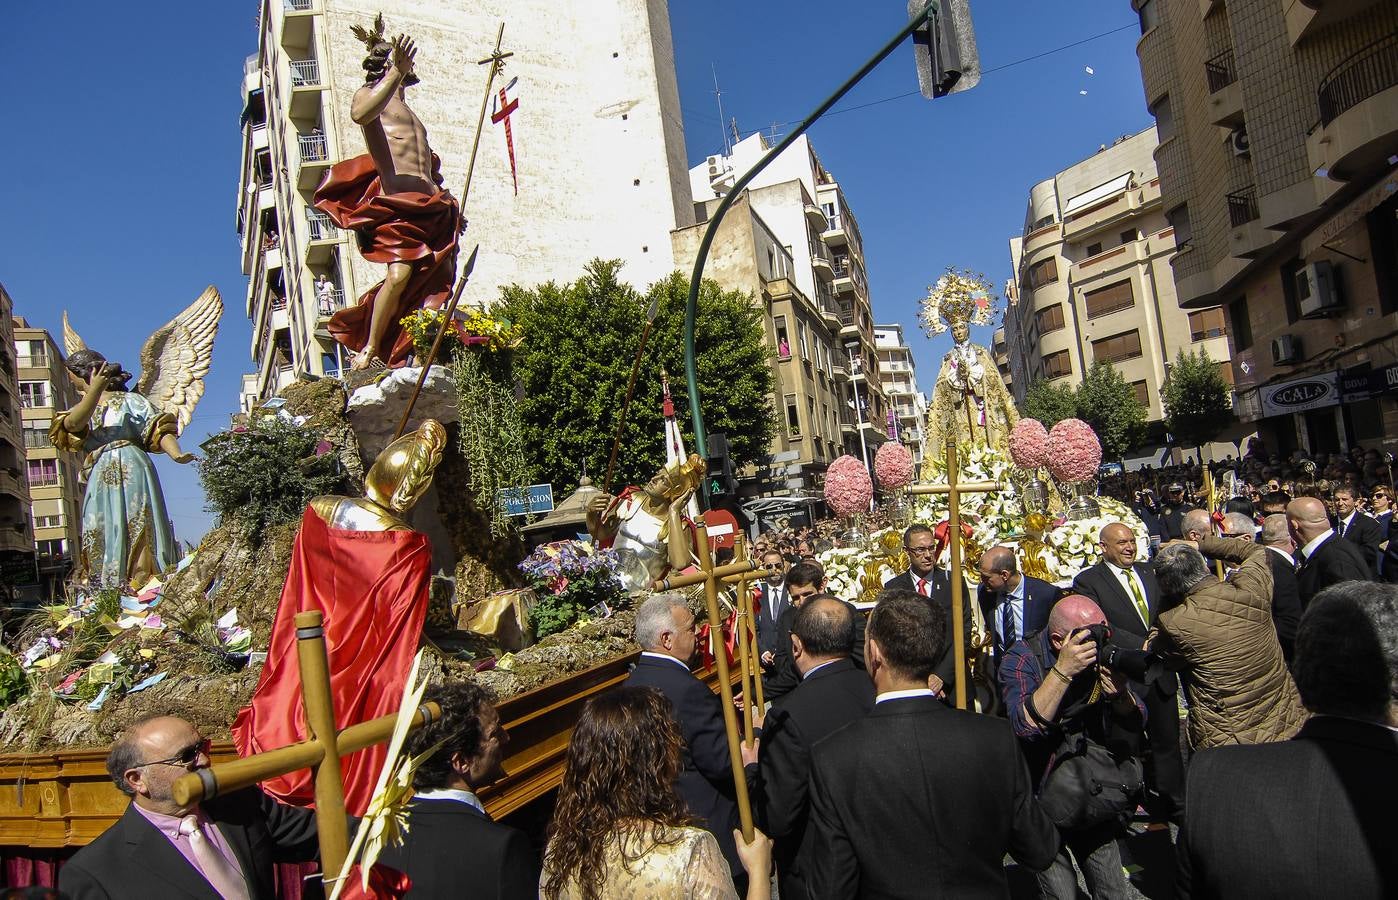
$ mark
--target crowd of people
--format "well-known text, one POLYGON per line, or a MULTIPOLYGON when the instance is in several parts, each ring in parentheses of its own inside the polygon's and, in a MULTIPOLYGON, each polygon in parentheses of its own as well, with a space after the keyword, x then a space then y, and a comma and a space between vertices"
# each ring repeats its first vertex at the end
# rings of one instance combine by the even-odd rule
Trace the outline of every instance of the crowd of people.
MULTIPOLYGON (((758 639, 769 709, 754 711, 757 739, 740 749, 756 829, 744 839, 720 698, 696 675, 700 622, 682 594, 651 594, 636 610, 635 639, 642 652, 625 684, 588 700, 573 735, 544 846, 487 816, 476 791, 498 778, 507 737, 488 694, 472 683, 433 689, 444 716, 411 736, 407 753, 435 752, 417 772, 405 841, 380 859, 412 880, 412 897, 707 898, 794 898, 1010 896, 1007 859, 1034 876, 1039 897, 1131 897, 1119 844, 1130 824, 1150 823, 1176 838, 1175 882, 1181 897, 1383 897, 1398 894, 1398 861, 1384 823, 1398 803, 1398 587, 1381 582, 1354 490, 1329 495, 1287 497, 1278 512, 1261 503, 1220 516, 1181 507, 1179 532, 1145 560, 1129 527, 1110 524, 1099 534, 1101 559, 1063 587, 1022 574, 1011 547, 993 547, 978 558, 979 590, 962 592, 968 629, 974 602, 990 634, 983 653, 959 669, 952 649, 953 574, 935 565, 932 529, 916 524, 903 533, 909 569, 888 582, 868 615, 829 591, 813 552, 820 533, 765 536, 755 551, 772 572, 755 590, 758 639), (973 710, 957 709, 951 700, 962 678, 973 710)), ((182 719, 161 716, 132 725, 110 750, 108 772, 133 801, 121 821, 63 865, 58 887, 72 898, 167 896, 273 897, 272 862, 315 857, 314 815, 274 803, 254 788, 183 808, 170 793, 175 777, 207 766, 208 741, 182 719)))

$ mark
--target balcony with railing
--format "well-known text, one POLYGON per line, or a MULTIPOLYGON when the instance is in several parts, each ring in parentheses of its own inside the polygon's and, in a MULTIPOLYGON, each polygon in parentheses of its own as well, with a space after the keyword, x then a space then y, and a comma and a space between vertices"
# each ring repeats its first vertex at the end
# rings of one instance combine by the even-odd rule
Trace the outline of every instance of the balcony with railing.
POLYGON ((49 357, 45 354, 21 354, 16 357, 17 368, 47 368, 49 365, 49 357))
POLYGON ((289 64, 292 88, 320 86, 321 82, 319 63, 317 59, 311 58, 309 59, 291 60, 289 64))
POLYGON ((812 267, 816 276, 828 282, 835 278, 833 266, 828 251, 822 242, 811 237, 808 241, 812 267))
POLYGON ((1236 81, 1236 74, 1234 52, 1231 48, 1211 58, 1205 64, 1206 76, 1210 92, 1215 93, 1232 84, 1236 81))
POLYGON ((1308 158, 1315 170, 1335 181, 1351 181, 1380 173, 1391 165, 1390 158, 1398 153, 1398 31, 1370 43, 1330 70, 1317 87, 1319 125, 1307 139, 1308 158))
MULTIPOLYGON (((291 60, 289 64, 292 89, 287 111, 291 118, 316 120, 321 116, 320 99, 325 86, 319 61, 314 57, 291 60)), ((310 16, 288 17, 287 22, 309 23, 310 16)))
POLYGON ((1259 218, 1256 190, 1254 186, 1249 186, 1243 189, 1225 194, 1228 207, 1230 222, 1234 228, 1239 228, 1259 218))
POLYGON ((336 239, 336 227, 328 214, 318 210, 307 208, 306 213, 309 241, 327 241, 336 239))
POLYGON ((309 11, 313 9, 313 0, 284 0, 284 7, 287 11, 296 12, 309 11))
POLYGON ((310 133, 298 135, 298 147, 301 163, 328 161, 328 148, 325 134, 318 129, 310 133))
POLYGON ((327 319, 339 310, 344 308, 344 291, 338 288, 323 290, 317 288, 316 292, 317 312, 320 318, 327 319))

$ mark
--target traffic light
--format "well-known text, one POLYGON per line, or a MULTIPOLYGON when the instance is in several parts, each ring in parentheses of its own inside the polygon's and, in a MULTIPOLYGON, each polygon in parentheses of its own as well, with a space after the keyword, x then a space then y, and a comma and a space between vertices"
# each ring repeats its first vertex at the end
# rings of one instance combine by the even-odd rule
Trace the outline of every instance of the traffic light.
MULTIPOLYGON (((924 97, 934 99, 973 88, 980 80, 980 64, 968 0, 931 0, 933 11, 924 24, 913 33, 915 58, 921 91, 924 97)), ((908 0, 909 17, 919 15, 927 6, 928 0, 908 0)))
POLYGON ((709 498, 733 496, 736 494, 736 484, 733 478, 731 461, 725 432, 713 432, 708 435, 707 442, 708 456, 706 460, 705 491, 709 498))

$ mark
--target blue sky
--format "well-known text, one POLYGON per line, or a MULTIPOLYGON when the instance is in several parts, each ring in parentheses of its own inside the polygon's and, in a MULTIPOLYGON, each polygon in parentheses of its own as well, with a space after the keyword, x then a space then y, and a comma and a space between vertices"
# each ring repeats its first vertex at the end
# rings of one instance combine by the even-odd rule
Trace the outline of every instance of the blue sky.
MULTIPOLYGON (((242 311, 247 282, 240 272, 235 222, 242 59, 256 48, 256 4, 247 0, 199 3, 150 0, 137 9, 117 4, 25 3, 13 8, 5 55, 10 73, 8 131, 0 156, 8 176, 0 225, 0 277, 14 299, 17 314, 57 333, 64 307, 89 343, 134 369, 143 339, 213 282, 227 303, 207 392, 183 441, 190 448, 225 425, 236 407, 240 374, 249 367, 250 325, 242 311)), ((1033 61, 987 73, 973 91, 932 102, 915 95, 827 116, 809 132, 823 163, 838 177, 863 230, 875 316, 908 324, 923 381, 931 382, 943 345, 923 339, 912 326, 924 288, 949 264, 979 269, 999 284, 1008 275, 1007 238, 1021 229, 1028 187, 1120 136, 1148 126, 1135 50, 1135 18, 1126 0, 972 0, 983 67, 991 70, 1128 24, 1133 27, 1033 61)), ((725 117, 735 117, 743 134, 778 123, 779 134, 797 122, 906 21, 904 2, 671 0, 671 14, 690 160, 721 150, 722 129, 713 92, 713 72, 719 75, 725 117)), ((195 541, 211 525, 195 472, 159 457, 157 463, 180 538, 195 541)), ((850 108, 917 89, 910 48, 898 50, 841 104, 850 108)))

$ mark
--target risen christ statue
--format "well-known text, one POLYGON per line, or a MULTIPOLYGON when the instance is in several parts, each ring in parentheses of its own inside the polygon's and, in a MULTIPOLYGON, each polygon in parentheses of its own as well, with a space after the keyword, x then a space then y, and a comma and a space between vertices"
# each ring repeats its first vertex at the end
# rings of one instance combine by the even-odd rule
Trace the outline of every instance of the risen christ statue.
POLYGON ((364 63, 367 83, 356 92, 351 103, 351 117, 363 130, 368 153, 336 164, 315 194, 315 206, 327 213, 339 227, 356 231, 362 255, 369 261, 388 264, 385 279, 361 296, 358 305, 334 314, 328 330, 342 344, 357 353, 351 368, 361 371, 379 360, 391 367, 403 366, 412 350, 412 342, 399 321, 415 309, 441 307, 448 300, 455 274, 457 238, 464 226, 456 200, 441 186, 440 161, 430 148, 425 127, 405 102, 405 88, 419 82, 415 72, 416 45, 404 34, 386 42, 382 16, 378 16, 373 32, 355 25, 354 31, 369 51, 364 63))

